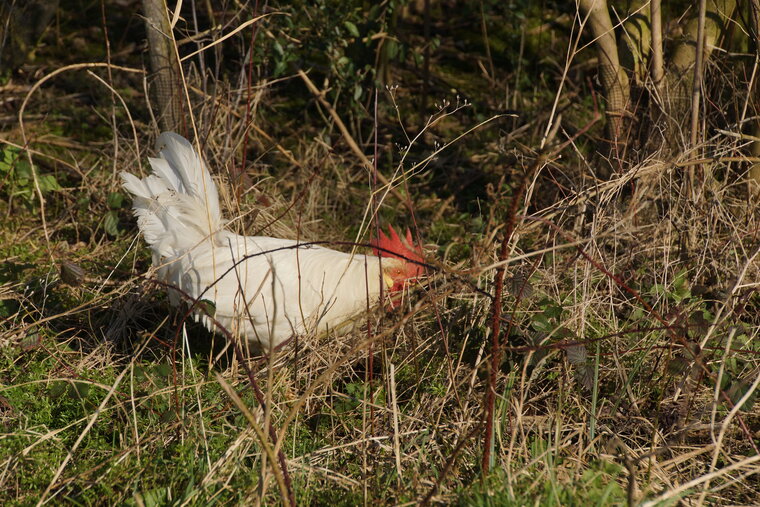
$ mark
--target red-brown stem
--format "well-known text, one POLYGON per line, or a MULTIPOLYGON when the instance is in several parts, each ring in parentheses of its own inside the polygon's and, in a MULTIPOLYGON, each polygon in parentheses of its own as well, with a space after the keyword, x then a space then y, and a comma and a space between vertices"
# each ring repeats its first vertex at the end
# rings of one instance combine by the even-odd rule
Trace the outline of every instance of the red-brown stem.
MULTIPOLYGON (((493 422, 495 405, 496 385, 496 380, 501 358, 500 341, 500 332, 503 286, 505 271, 503 263, 495 272, 495 291, 492 303, 491 326, 491 364, 489 370, 488 384, 485 397, 483 451, 481 469, 484 476, 488 473, 491 454, 491 443, 493 436, 493 422)), ((512 199, 506 218, 506 226, 499 254, 499 261, 505 261, 509 252, 509 245, 516 223, 517 211, 529 179, 529 175, 533 174, 533 170, 526 172, 512 199)), ((539 163, 544 159, 539 158, 534 166, 539 168, 539 163)))
MULTIPOLYGON (((493 437, 493 421, 495 405, 496 385, 496 379, 501 357, 500 329, 501 317, 501 301, 503 293, 503 285, 505 270, 503 265, 497 268, 495 276, 495 292, 492 302, 491 329, 492 333, 491 358, 487 390, 485 396, 483 454, 481 466, 483 477, 488 473, 490 460, 490 443, 493 437)), ((509 243, 515 227, 518 207, 530 179, 545 162, 563 149, 566 145, 579 136, 599 120, 600 116, 597 112, 594 117, 578 134, 555 149, 548 155, 539 156, 529 171, 525 172, 518 188, 511 201, 506 220, 506 226, 500 249, 499 262, 505 261, 509 251, 509 243)), ((511 318, 508 325, 507 337, 511 331, 513 321, 511 318)))
MULTIPOLYGON (((503 292, 504 268, 502 264, 497 270, 495 276, 495 292, 492 302, 491 328, 492 332, 491 363, 487 388, 485 398, 484 423, 485 427, 483 445, 482 472, 484 476, 489 472, 490 452, 490 443, 493 437, 493 419, 495 403, 495 391, 496 377, 501 357, 500 331, 501 311, 501 300, 503 292)), ((568 144, 581 135, 601 118, 595 107, 595 116, 576 136, 557 147, 548 155, 544 154, 538 157, 530 170, 526 172, 511 201, 507 216, 505 233, 501 245, 499 261, 505 261, 508 254, 509 242, 515 227, 517 211, 520 201, 530 179, 543 164, 562 150, 568 144)), ((511 332, 512 322, 510 318, 507 336, 511 332)))

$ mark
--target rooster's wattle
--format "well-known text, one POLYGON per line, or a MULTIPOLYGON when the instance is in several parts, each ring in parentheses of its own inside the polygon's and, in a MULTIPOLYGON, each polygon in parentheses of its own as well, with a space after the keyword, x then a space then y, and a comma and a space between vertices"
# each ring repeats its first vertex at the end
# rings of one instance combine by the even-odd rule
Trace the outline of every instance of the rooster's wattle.
MULTIPOLYGON (((311 244, 305 245, 293 240, 256 236, 242 236, 225 229, 216 187, 202 159, 186 139, 168 131, 160 135, 157 142, 160 158, 151 158, 152 174, 142 179, 122 171, 123 186, 133 197, 133 208, 140 231, 151 248, 159 279, 180 291, 168 289, 171 304, 178 305, 184 294, 196 300, 207 300, 213 303, 215 320, 233 334, 271 349, 293 336, 339 329, 367 308, 380 302, 381 282, 390 305, 408 282, 422 274, 421 251, 413 242, 408 230, 404 243, 392 228, 373 242, 375 255, 350 254, 311 244)), ((212 332, 216 326, 199 310, 196 314, 212 332)))

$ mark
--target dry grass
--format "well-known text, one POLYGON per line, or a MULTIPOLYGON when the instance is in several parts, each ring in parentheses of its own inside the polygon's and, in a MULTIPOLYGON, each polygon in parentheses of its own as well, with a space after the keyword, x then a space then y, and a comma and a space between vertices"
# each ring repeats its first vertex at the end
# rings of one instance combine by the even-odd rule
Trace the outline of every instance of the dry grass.
MULTIPOLYGON (((416 225, 435 268, 395 312, 375 312, 344 336, 301 337, 270 360, 254 357, 249 364, 267 402, 263 409, 241 364, 220 335, 212 336, 170 309, 150 272, 148 256, 125 203, 110 202, 109 193, 118 192, 118 170, 144 171, 157 130, 147 122, 144 74, 114 67, 91 76, 79 68, 3 88, 6 98, 24 108, 24 124, 3 127, 5 149, 16 144, 38 174, 55 173, 64 187, 46 194, 46 208, 5 195, 0 255, 6 258, 0 286, 3 319, 0 336, 0 497, 6 503, 67 502, 85 504, 129 502, 133 504, 286 503, 288 487, 303 504, 341 503, 586 504, 752 504, 760 497, 760 412, 751 405, 760 382, 759 203, 741 178, 746 148, 740 139, 717 133, 699 148, 703 178, 695 198, 684 193, 681 175, 696 155, 656 149, 603 181, 594 178, 601 160, 591 154, 586 140, 555 129, 540 157, 537 147, 553 113, 547 101, 533 119, 496 118, 466 137, 459 136, 479 125, 457 101, 437 111, 415 137, 402 135, 414 92, 402 87, 379 94, 386 108, 379 147, 394 163, 378 165, 397 192, 369 185, 370 173, 347 141, 357 123, 335 111, 349 127, 342 134, 328 111, 307 98, 309 123, 280 125, 266 116, 288 99, 278 81, 262 82, 248 95, 243 76, 210 84, 192 69, 185 77, 194 121, 233 228, 246 233, 324 241, 366 240, 374 195, 380 206, 379 218, 416 225), (482 473, 484 396, 487 388, 494 272, 506 264, 502 349, 504 358, 497 373, 491 472, 482 473), (49 101, 62 92, 58 79, 75 79, 97 104, 72 111, 111 133, 111 141, 82 140, 49 121, 49 101), (441 180, 463 163, 487 173, 477 216, 441 180), (500 263, 498 248, 514 186, 531 169, 506 260, 500 263), (230 181, 248 144, 246 175, 237 189, 230 181), (65 282, 58 272, 64 261, 83 267, 65 282), (118 236, 104 230, 108 214, 118 217, 118 236), (274 456, 282 450, 291 486, 274 456), (244 123, 248 106, 256 128, 244 123)), ((562 97, 559 106, 570 124, 588 117, 588 111, 562 97)), ((352 138, 368 154, 374 143, 352 138)), ((288 74, 289 90, 304 83, 288 74)))

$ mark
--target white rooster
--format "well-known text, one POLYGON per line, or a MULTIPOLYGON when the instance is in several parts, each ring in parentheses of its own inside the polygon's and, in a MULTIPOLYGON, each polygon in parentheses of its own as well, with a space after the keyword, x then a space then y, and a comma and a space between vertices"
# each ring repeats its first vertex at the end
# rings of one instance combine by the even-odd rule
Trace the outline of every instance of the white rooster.
MULTIPOLYGON (((242 236, 225 229, 216 187, 202 159, 186 139, 174 133, 167 132, 160 135, 156 143, 161 158, 151 158, 152 174, 142 179, 122 171, 123 186, 133 197, 133 208, 139 228, 152 251, 159 278, 171 287, 175 287, 194 299, 211 301, 214 306, 214 318, 231 333, 271 350, 295 335, 336 330, 379 301, 381 296, 381 280, 388 303, 392 305, 407 283, 423 274, 421 249, 415 246, 407 229, 406 245, 392 228, 373 243, 375 255, 348 254, 312 244, 307 246, 291 240, 257 236, 242 236)), ((180 292, 169 289, 170 302, 176 306, 183 299, 180 292)), ((195 313, 213 332, 216 325, 200 312, 195 313)))

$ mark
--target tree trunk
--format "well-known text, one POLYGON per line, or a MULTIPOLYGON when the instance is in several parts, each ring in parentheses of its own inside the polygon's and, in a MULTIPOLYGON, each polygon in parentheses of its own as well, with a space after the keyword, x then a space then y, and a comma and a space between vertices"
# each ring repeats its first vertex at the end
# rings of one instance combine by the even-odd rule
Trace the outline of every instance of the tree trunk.
MULTIPOLYGON (((754 162, 750 167, 748 177, 748 181, 751 191, 755 193, 760 193, 760 162, 754 162)), ((752 143, 750 148, 751 156, 756 157, 760 157, 760 141, 755 140, 752 143)), ((753 127, 753 134, 756 138, 760 137, 760 122, 756 121, 753 127)))
POLYGON ((650 10, 648 6, 651 0, 635 0, 630 3, 627 15, 623 24, 622 38, 620 46, 620 63, 631 74, 638 85, 643 85, 647 76, 650 47, 652 36, 650 28, 650 10))
MULTIPOLYGON (((750 7, 751 22, 754 49, 756 53, 756 62, 760 61, 760 0, 752 0, 750 7)), ((748 177, 750 190, 756 193, 760 193, 760 163, 754 162, 750 167, 748 177)), ((755 76, 753 87, 754 100, 752 102, 757 108, 760 104, 760 76, 755 76)), ((750 148, 751 156, 756 157, 760 157, 760 141, 754 140, 750 148)), ((760 120, 755 120, 753 127, 753 134, 756 138, 760 137, 760 120)))
MULTIPOLYGON (((663 99, 667 101, 664 107, 676 124, 671 126, 681 128, 687 125, 688 113, 690 107, 696 59, 696 53, 699 17, 697 9, 693 9, 690 17, 685 27, 683 37, 675 46, 666 78, 667 91, 663 99)), ((726 22, 731 16, 736 5, 736 0, 707 0, 704 30, 704 39, 703 62, 707 62, 716 44, 726 28, 726 22)), ((668 136, 675 140, 679 136, 668 136)))
POLYGON ((620 65, 616 40, 606 0, 579 0, 579 8, 588 16, 588 24, 592 32, 599 58, 599 77, 606 102, 605 108, 606 116, 606 129, 609 146, 613 149, 624 146, 624 120, 629 97, 629 81, 626 72, 620 65))
POLYGON ((651 59, 652 63, 651 68, 651 73, 652 81, 658 90, 663 80, 664 74, 663 41, 661 9, 661 4, 660 0, 651 0, 650 8, 651 30, 652 34, 651 39, 651 59))
POLYGON ((146 28, 148 39, 151 69, 153 74, 149 83, 150 90, 153 99, 158 109, 157 119, 160 127, 163 131, 179 131, 181 120, 181 110, 182 104, 180 90, 180 83, 181 75, 174 45, 171 26, 169 20, 165 0, 143 0, 146 28))

